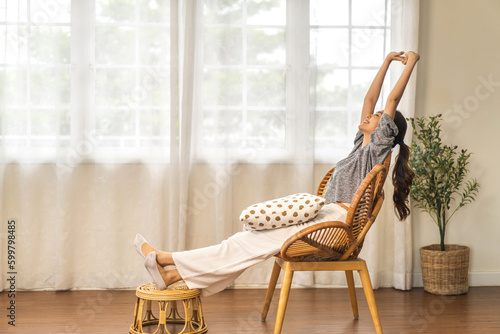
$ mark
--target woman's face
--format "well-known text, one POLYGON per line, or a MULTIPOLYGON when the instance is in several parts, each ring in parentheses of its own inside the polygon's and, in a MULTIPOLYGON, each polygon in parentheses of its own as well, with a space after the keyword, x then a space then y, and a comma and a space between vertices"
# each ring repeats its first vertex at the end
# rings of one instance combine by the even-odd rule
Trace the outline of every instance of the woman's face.
POLYGON ((370 133, 374 132, 378 124, 383 113, 383 111, 379 111, 375 113, 367 116, 363 121, 358 127, 359 129, 365 133, 370 133))

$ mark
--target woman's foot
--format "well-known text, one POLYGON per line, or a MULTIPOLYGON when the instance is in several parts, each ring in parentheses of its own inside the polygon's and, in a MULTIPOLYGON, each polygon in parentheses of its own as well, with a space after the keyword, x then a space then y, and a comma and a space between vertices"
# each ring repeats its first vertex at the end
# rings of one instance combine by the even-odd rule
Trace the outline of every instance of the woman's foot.
POLYGON ((174 270, 166 270, 157 263, 156 257, 156 253, 153 251, 146 255, 145 266, 149 273, 153 279, 157 287, 157 289, 162 290, 166 289, 168 286, 182 279, 179 274, 177 270, 173 269, 174 270))
POLYGON ((157 250, 153 247, 138 233, 134 241, 134 245, 138 253, 145 258, 149 253, 154 252, 156 253, 156 261, 163 267, 170 265, 174 265, 173 259, 171 253, 166 252, 157 250))

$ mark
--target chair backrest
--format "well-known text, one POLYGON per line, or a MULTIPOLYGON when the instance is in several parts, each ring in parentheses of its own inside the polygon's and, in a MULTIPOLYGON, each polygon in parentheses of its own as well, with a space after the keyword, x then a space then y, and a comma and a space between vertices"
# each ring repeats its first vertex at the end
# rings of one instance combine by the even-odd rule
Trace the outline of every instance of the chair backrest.
POLYGON ((285 241, 281 249, 280 255, 284 260, 291 261, 312 261, 335 260, 344 260, 356 258, 363 244, 364 237, 374 221, 383 201, 382 183, 386 176, 386 166, 379 164, 374 167, 371 172, 367 175, 358 188, 348 211, 346 221, 344 222, 337 221, 317 223, 301 230, 285 241))
MULTIPOLYGON (((333 167, 327 172, 319 184, 317 191, 317 196, 323 197, 325 193, 328 183, 335 169, 335 167, 333 167)), ((389 153, 389 154, 385 159, 383 164, 386 168, 386 173, 384 177, 381 181, 381 185, 383 186, 387 173, 389 170, 391 159, 391 153, 389 153)))
POLYGON ((365 178, 359 187, 352 201, 348 211, 345 223, 351 228, 352 235, 355 240, 338 260, 344 260, 350 258, 356 258, 363 246, 364 238, 371 226, 374 222, 382 205, 384 197, 383 186, 387 173, 387 168, 380 164, 375 166, 369 174, 365 178))
MULTIPOLYGON (((325 222, 312 225, 298 232, 284 242, 279 256, 288 261, 312 261, 335 260, 344 260, 356 258, 362 247, 364 238, 374 221, 382 205, 384 198, 383 186, 391 158, 389 154, 383 164, 376 165, 359 186, 349 208, 345 222, 325 222)), ((334 171, 333 167, 325 176, 318 187, 317 196, 323 196, 330 178, 334 171)))
MULTIPOLYGON (((357 241, 349 246, 347 235, 339 233, 334 233, 338 236, 337 243, 333 248, 336 252, 342 254, 339 260, 343 260, 357 257, 363 245, 364 237, 374 222, 380 210, 384 200, 384 195, 383 188, 391 162, 391 152, 384 161, 383 165, 376 165, 366 177, 358 188, 352 201, 348 211, 345 224, 351 227, 352 237, 357 241)), ((318 186, 317 195, 323 197, 330 179, 335 169, 334 167, 327 172, 318 186)))

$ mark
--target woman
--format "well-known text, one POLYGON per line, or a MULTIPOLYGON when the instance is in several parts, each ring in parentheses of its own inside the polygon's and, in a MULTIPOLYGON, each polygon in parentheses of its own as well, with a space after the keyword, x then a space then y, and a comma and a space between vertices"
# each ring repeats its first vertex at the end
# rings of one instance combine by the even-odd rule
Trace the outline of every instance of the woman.
POLYGON ((272 230, 239 232, 218 245, 188 251, 171 253, 157 250, 147 243, 142 236, 137 235, 134 244, 137 250, 145 259, 145 267, 153 278, 158 289, 165 289, 168 285, 183 279, 188 287, 201 289, 204 296, 216 293, 224 289, 246 269, 278 253, 284 241, 303 228, 325 221, 345 221, 347 212, 344 207, 351 201, 360 183, 374 166, 383 162, 394 146, 399 145, 400 149, 395 165, 393 175, 395 211, 399 219, 403 220, 409 215, 408 196, 414 173, 408 166, 409 148, 403 141, 407 126, 404 116, 396 109, 401 99, 414 67, 419 59, 419 55, 413 52, 391 52, 386 58, 365 96, 359 129, 354 142, 354 148, 348 157, 338 162, 325 193, 326 204, 315 218, 305 223, 272 230), (400 61, 406 66, 388 97, 384 110, 373 113, 378 99, 385 76, 392 61, 400 61), (177 269, 163 269, 170 265, 175 265, 177 269))

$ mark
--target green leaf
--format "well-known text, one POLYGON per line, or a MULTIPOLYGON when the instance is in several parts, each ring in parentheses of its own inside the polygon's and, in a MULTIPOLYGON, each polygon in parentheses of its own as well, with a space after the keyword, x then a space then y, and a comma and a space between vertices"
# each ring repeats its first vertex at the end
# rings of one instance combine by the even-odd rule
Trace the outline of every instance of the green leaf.
POLYGON ((458 150, 457 145, 445 145, 441 138, 441 115, 437 115, 419 118, 408 118, 413 130, 414 137, 412 144, 409 164, 415 173, 411 190, 411 197, 416 207, 428 213, 440 229, 440 233, 445 233, 446 225, 457 210, 474 201, 479 191, 479 185, 476 179, 465 180, 469 171, 468 167, 471 154, 465 149, 458 150), (460 198, 451 215, 447 215, 447 211, 451 210, 452 205, 455 201, 455 197, 460 198))

